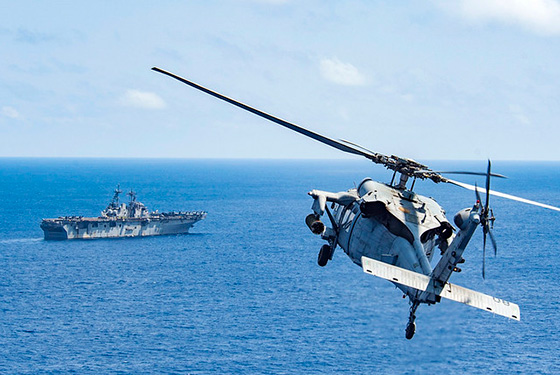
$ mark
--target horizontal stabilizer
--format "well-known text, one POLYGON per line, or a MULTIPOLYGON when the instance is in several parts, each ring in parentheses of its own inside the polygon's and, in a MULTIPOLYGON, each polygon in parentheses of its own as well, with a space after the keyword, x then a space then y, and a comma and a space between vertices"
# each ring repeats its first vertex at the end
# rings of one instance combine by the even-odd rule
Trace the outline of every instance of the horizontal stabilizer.
POLYGON ((445 284, 442 290, 438 292, 434 290, 429 276, 421 274, 362 256, 362 265, 364 272, 406 286, 438 295, 445 298, 500 315, 516 320, 520 321, 520 311, 519 306, 513 303, 475 291, 449 283, 445 284))

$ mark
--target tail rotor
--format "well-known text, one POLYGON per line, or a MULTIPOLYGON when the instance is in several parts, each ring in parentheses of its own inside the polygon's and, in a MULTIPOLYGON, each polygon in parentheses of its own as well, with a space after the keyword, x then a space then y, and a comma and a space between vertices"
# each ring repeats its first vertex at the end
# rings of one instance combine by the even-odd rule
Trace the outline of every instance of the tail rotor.
POLYGON ((495 219, 493 211, 489 206, 490 188, 491 166, 490 160, 488 160, 488 165, 486 177, 486 199, 483 206, 480 195, 478 189, 475 184, 475 191, 479 207, 480 224, 481 224, 483 231, 483 252, 482 275, 485 280, 485 264, 486 250, 487 234, 490 238, 490 240, 493 247, 495 255, 497 255, 497 245, 494 237, 492 231, 495 219))

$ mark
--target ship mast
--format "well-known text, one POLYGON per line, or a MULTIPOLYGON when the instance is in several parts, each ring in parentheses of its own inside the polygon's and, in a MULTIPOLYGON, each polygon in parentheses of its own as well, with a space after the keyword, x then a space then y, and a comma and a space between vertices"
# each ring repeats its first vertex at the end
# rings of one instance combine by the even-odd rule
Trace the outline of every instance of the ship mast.
POLYGON ((130 198, 130 203, 132 203, 136 201, 136 192, 135 192, 131 189, 127 194, 130 198))
POLYGON ((119 194, 122 193, 122 190, 120 190, 120 184, 118 184, 117 189, 114 190, 114 195, 111 204, 112 207, 118 207, 119 205, 119 194))

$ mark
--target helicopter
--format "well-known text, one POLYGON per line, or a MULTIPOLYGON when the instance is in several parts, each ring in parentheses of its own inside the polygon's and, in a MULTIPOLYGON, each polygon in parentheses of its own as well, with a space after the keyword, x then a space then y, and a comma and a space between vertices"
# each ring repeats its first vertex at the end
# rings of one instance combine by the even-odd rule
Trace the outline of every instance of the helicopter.
POLYGON ((365 273, 388 280, 403 292, 403 298, 408 297, 410 306, 409 317, 405 331, 405 337, 410 340, 416 332, 416 311, 421 304, 433 305, 440 302, 442 297, 518 321, 520 320, 520 310, 517 304, 456 285, 448 282, 453 273, 461 272, 459 265, 465 262, 463 254, 476 229, 481 226, 483 234, 482 275, 485 279, 486 242, 488 236, 496 255, 497 245, 492 231, 495 218, 489 203, 490 195, 497 196, 553 210, 560 211, 558 207, 491 190, 490 179, 506 177, 492 172, 490 159, 485 173, 465 171, 435 171, 412 159, 377 153, 349 141, 332 139, 254 108, 157 67, 151 69, 166 75, 203 92, 284 127, 344 152, 364 157, 393 171, 390 183, 377 182, 367 177, 356 187, 343 192, 331 192, 313 189, 308 193, 313 200, 311 213, 304 219, 311 232, 327 242, 320 248, 317 261, 319 266, 324 267, 332 258, 336 248, 340 247, 355 264, 361 267, 365 273), (473 206, 458 211, 453 220, 455 228, 447 218, 444 209, 433 199, 417 194, 413 191, 416 180, 430 180, 436 183, 452 184, 475 192, 476 201, 473 206), (450 179, 443 174, 481 175, 486 177, 486 183, 484 188, 450 179), (432 268, 431 261, 438 250, 441 257, 432 268), (321 219, 326 215, 329 227, 321 219), (481 194, 485 194, 485 202, 481 198, 481 194))

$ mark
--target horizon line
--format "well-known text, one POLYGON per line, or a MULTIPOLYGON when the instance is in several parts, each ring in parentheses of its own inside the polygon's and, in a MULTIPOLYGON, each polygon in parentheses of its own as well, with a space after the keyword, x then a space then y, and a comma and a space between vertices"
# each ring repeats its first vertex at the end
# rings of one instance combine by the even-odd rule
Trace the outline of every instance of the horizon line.
MULTIPOLYGON (((159 157, 149 156, 145 157, 137 156, 0 156, 0 159, 43 159, 90 160, 190 160, 213 161, 223 161, 227 160, 240 161, 319 161, 323 160, 334 161, 359 161, 357 160, 369 161, 367 159, 346 157, 347 158, 289 158, 267 157, 159 157)), ((490 159, 491 161, 500 162, 560 162, 560 159, 555 160, 547 159, 490 159)), ((487 161, 489 158, 481 158, 479 159, 421 159, 421 160, 438 162, 441 161, 464 162, 470 162, 487 161)))

